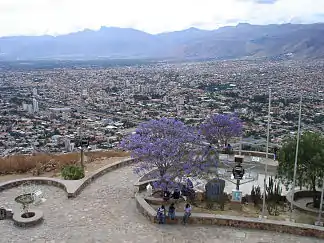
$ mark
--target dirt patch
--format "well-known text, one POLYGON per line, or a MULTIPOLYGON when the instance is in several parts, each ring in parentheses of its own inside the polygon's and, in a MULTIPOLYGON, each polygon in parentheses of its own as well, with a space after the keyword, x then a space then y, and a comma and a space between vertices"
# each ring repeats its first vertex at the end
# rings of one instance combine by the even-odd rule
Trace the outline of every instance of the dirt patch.
MULTIPOLYGON (((53 177, 60 178, 60 173, 61 169, 64 165, 73 164, 80 165, 80 155, 77 153, 72 153, 70 154, 52 155, 48 155, 20 156, 13 156, 5 158, 0 158, 0 166, 3 161, 5 163, 0 167, 2 175, 0 175, 0 182, 23 178, 36 176, 45 177, 53 177), (20 169, 17 168, 24 168, 20 169)), ((86 176, 92 173, 102 167, 109 164, 113 163, 122 159, 128 158, 128 153, 117 151, 101 151, 99 152, 90 152, 86 153, 84 158, 85 162, 85 174, 86 176)))
POLYGON ((85 175, 87 176, 94 172, 95 171, 102 167, 113 163, 119 161, 123 159, 130 158, 128 157, 110 157, 112 158, 108 158, 95 160, 94 161, 90 163, 86 163, 85 168, 85 175))

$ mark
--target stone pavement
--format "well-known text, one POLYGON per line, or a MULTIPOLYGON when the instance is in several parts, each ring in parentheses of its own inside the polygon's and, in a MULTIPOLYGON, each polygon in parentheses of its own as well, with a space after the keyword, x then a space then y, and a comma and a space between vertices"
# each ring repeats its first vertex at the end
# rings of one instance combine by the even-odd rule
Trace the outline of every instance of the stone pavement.
MULTIPOLYGON (((130 167, 125 167, 114 171, 110 172, 93 182, 75 199, 67 199, 65 192, 58 188, 47 186, 40 186, 44 192, 48 201, 37 207, 44 211, 45 220, 43 224, 29 229, 21 229, 14 227, 11 221, 0 221, 0 241, 5 243, 12 242, 18 243, 23 242, 37 242, 41 243, 50 242, 54 243, 65 242, 90 243, 95 242, 110 243, 128 242, 137 243, 171 242, 196 243, 200 242, 207 243, 285 243, 315 243, 324 242, 318 239, 301 237, 273 232, 238 229, 226 227, 206 226, 158 225, 149 223, 136 209, 133 197, 133 183, 137 180, 130 167)), ((13 199, 20 192, 18 187, 0 193, 0 205, 18 209, 13 199)))

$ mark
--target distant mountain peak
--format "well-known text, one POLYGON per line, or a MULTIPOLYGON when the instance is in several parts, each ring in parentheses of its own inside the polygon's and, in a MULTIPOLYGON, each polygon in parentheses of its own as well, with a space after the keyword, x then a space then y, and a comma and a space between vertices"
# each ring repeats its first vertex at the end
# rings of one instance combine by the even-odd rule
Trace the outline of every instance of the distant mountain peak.
POLYGON ((0 38, 1 59, 41 59, 66 58, 72 60, 76 58, 95 59, 99 57, 112 58, 152 58, 163 59, 167 58, 188 59, 206 59, 214 58, 219 59, 267 57, 286 57, 285 53, 294 53, 293 58, 324 58, 324 24, 306 24, 302 25, 294 24, 252 25, 248 23, 240 23, 236 26, 228 26, 212 31, 191 27, 185 30, 153 35, 136 29, 104 26, 97 30, 86 29, 78 32, 57 36, 21 36, 0 38))
POLYGON ((203 31, 203 30, 195 27, 191 27, 189 28, 184 30, 184 31, 188 31, 193 32, 203 31))
POLYGON ((249 23, 238 23, 236 27, 241 27, 254 26, 249 23))

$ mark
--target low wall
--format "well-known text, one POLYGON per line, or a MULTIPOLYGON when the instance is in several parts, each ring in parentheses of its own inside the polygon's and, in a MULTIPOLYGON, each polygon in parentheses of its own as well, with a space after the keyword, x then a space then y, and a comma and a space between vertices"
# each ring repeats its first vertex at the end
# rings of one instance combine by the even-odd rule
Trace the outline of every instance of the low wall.
MULTIPOLYGON (((262 157, 266 158, 266 152, 253 151, 241 150, 241 155, 251 156, 258 157, 262 157)), ((270 159, 274 159, 274 154, 272 153, 268 153, 268 158, 270 159)), ((235 155, 239 155, 240 150, 235 150, 233 151, 235 155)))
POLYGON ((308 191, 302 190, 304 191, 295 191, 294 196, 294 201, 299 199, 307 197, 311 197, 311 199, 314 195, 314 194, 318 196, 319 197, 321 196, 321 192, 319 191, 314 192, 312 191, 308 191))
POLYGON ((67 191, 67 188, 64 182, 64 180, 54 178, 40 177, 29 177, 31 178, 26 178, 13 180, 5 182, 0 183, 0 192, 14 187, 17 187, 25 183, 43 184, 46 185, 55 186, 67 191))
POLYGON ((134 160, 130 158, 126 158, 128 159, 121 160, 105 166, 101 168, 96 171, 91 175, 85 178, 81 179, 82 183, 81 184, 74 188, 68 188, 71 190, 67 190, 68 194, 68 198, 73 198, 77 196, 81 191, 93 181, 105 174, 109 172, 128 165, 134 162, 134 160))
POLYGON ((136 205, 137 209, 151 222, 154 223, 156 220, 156 213, 154 209, 140 196, 139 195, 135 195, 136 205))
MULTIPOLYGON (((322 227, 304 224, 292 223, 293 222, 278 221, 265 219, 261 220, 256 218, 250 218, 234 216, 220 215, 209 214, 201 213, 193 213, 189 219, 188 223, 192 224, 213 225, 234 227, 250 229, 266 230, 278 232, 283 233, 288 233, 296 235, 321 238, 324 239, 324 228, 322 227)), ((151 222, 156 224, 156 212, 139 194, 135 195, 137 209, 151 222)), ((176 213, 176 219, 171 223, 181 223, 183 214, 179 213, 176 213)))
MULTIPOLYGON (((294 196, 294 201, 292 202, 293 206, 299 210, 310 213, 314 215, 317 215, 319 212, 319 210, 317 209, 310 208, 305 205, 302 205, 295 201, 302 198, 313 198, 314 192, 312 191, 295 191, 294 196)), ((290 205, 291 203, 291 191, 289 191, 286 196, 286 199, 290 205)), ((321 193, 322 192, 317 191, 316 193, 320 198, 321 193)))
POLYGON ((105 166, 99 169, 90 175, 82 179, 78 180, 64 180, 56 178, 40 177, 33 177, 13 180, 1 183, 0 184, 0 192, 11 188, 16 187, 25 183, 32 183, 49 185, 58 187, 66 191, 68 198, 73 198, 77 196, 82 190, 94 180, 110 171, 115 170, 121 167, 126 166, 134 162, 134 160, 130 158, 124 159, 105 166))
MULTIPOLYGON (((283 233, 288 233, 296 235, 321 238, 324 239, 324 228, 319 226, 282 221, 264 219, 241 217, 225 215, 219 215, 200 213, 192 213, 188 223, 191 224, 214 225, 236 227, 241 228, 273 231, 283 233)), ((156 212, 150 205, 142 196, 141 193, 136 193, 135 197, 137 209, 152 223, 157 223, 156 212)), ((176 217, 174 221, 172 220, 167 220, 166 223, 178 224, 182 222, 183 213, 176 213, 176 217)), ((139 192, 144 191, 149 181, 139 181, 134 185, 139 187, 139 192)))

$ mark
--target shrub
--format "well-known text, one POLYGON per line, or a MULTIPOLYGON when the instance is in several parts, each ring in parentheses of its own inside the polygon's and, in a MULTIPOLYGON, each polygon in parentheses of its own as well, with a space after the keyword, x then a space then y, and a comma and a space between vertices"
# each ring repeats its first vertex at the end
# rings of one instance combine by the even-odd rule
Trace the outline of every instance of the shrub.
POLYGON ((225 205, 229 200, 228 196, 224 191, 223 195, 220 195, 218 199, 217 201, 216 199, 216 203, 219 205, 219 209, 222 211, 224 211, 225 207, 225 205))
POLYGON ((251 192, 251 198, 253 202, 255 207, 257 207, 260 203, 262 199, 260 186, 256 186, 255 188, 253 185, 251 192))
POLYGON ((248 194, 244 194, 246 195, 242 197, 242 204, 246 204, 249 203, 249 195, 248 194))
POLYGON ((66 180, 78 180, 83 178, 84 176, 84 170, 80 166, 72 165, 68 165, 63 167, 61 173, 62 177, 66 180))

